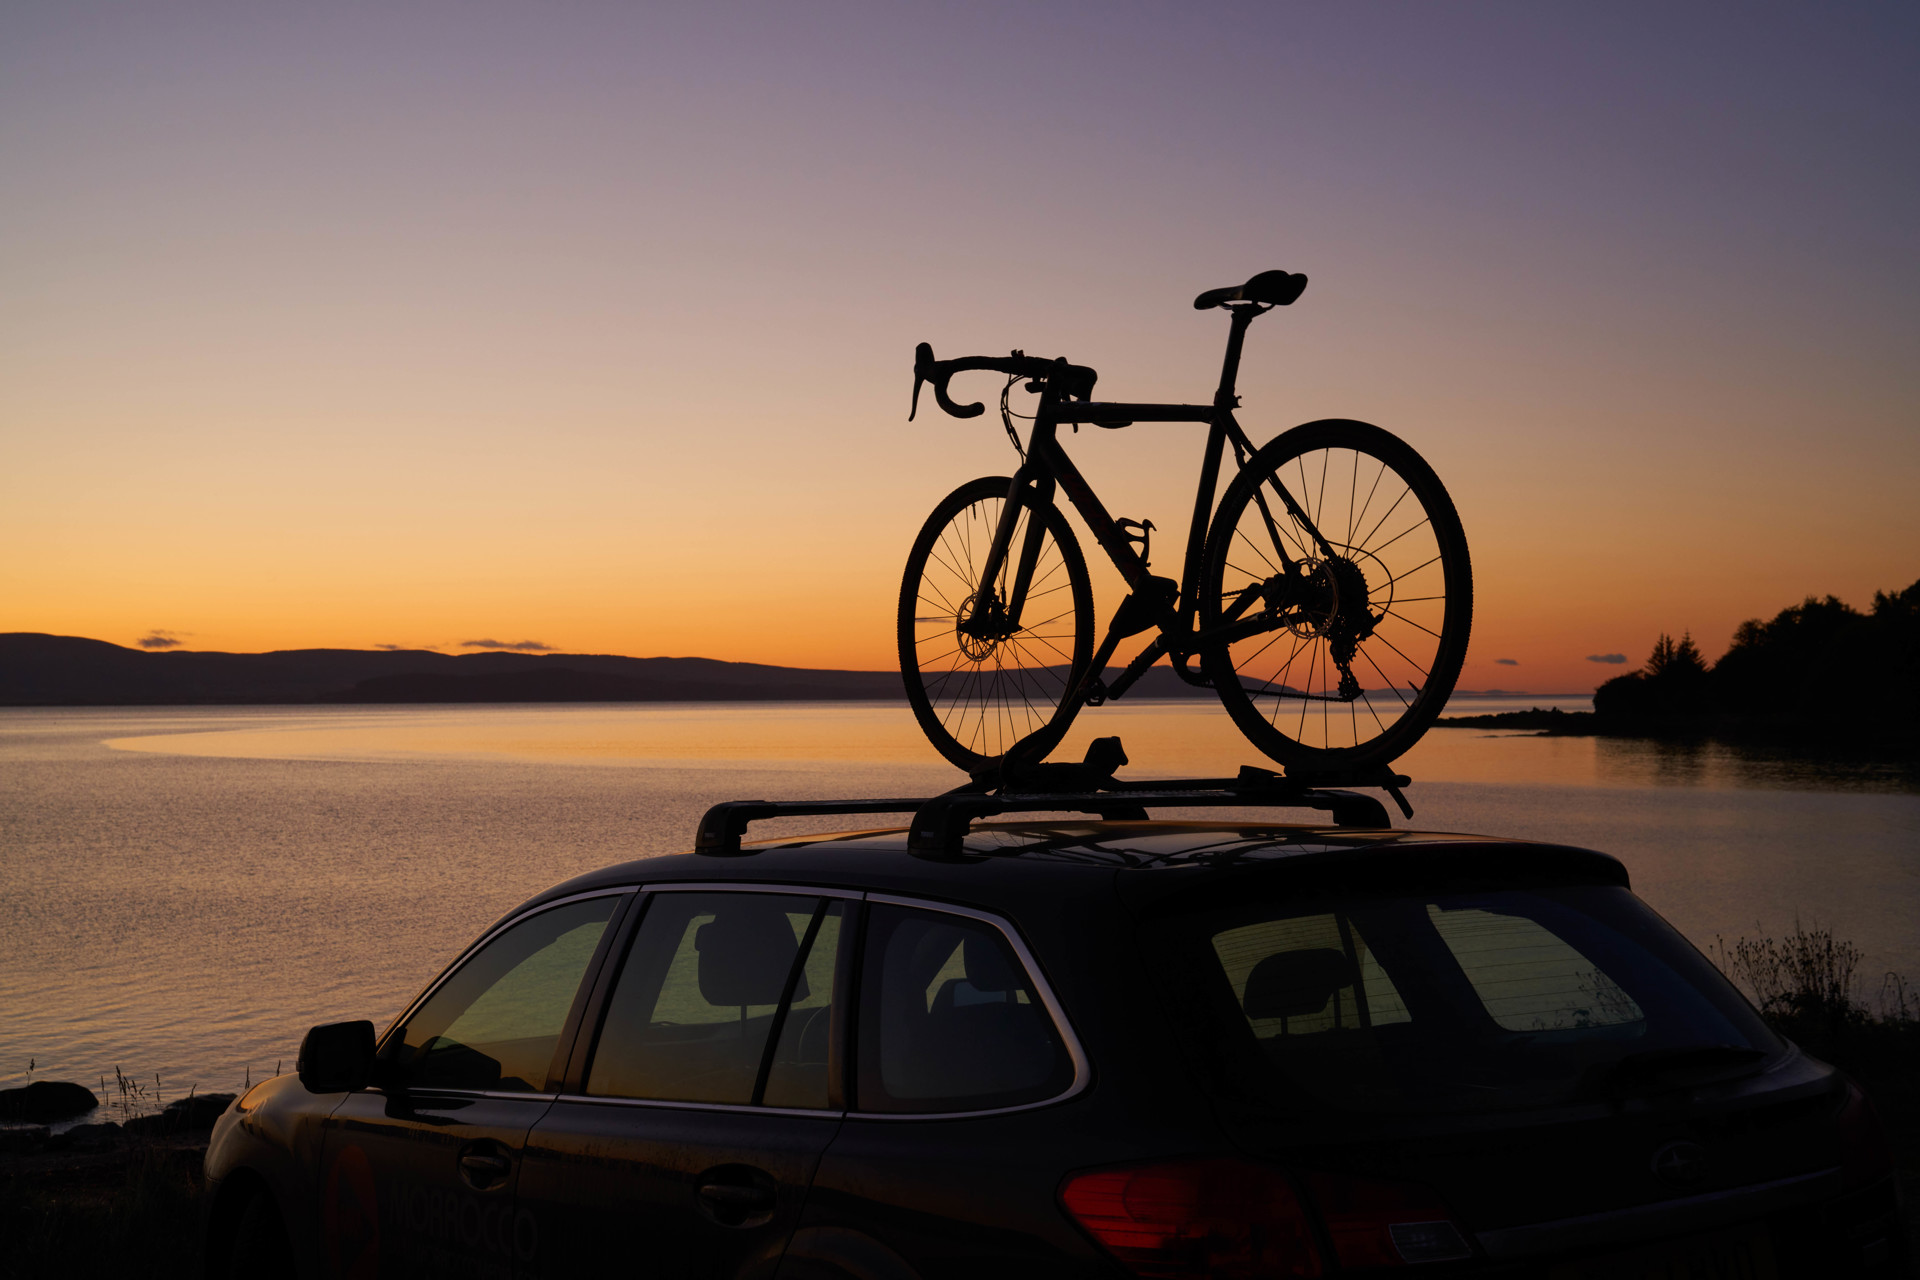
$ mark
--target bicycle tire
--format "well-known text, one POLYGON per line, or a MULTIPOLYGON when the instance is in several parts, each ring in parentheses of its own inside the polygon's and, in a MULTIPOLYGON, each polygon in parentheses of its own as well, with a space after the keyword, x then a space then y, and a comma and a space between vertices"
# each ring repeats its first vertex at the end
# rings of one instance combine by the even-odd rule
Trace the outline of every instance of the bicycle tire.
POLYGON ((1234 723, 1258 749, 1296 773, 1346 773, 1391 764, 1432 725, 1452 692, 1466 655, 1472 615, 1472 580, 1466 538, 1453 503, 1432 468, 1404 441, 1376 426, 1348 420, 1321 420, 1287 431, 1256 452, 1229 487, 1211 523, 1203 563, 1199 611, 1202 633, 1241 620, 1267 629, 1202 647, 1203 667, 1234 723), (1324 548, 1279 498, 1278 484, 1298 487, 1297 504, 1327 544, 1324 548), (1265 609, 1256 614, 1244 604, 1256 583, 1265 609), (1280 571, 1288 558, 1305 567, 1290 583, 1280 571))
MULTIPOLYGON (((972 774, 994 767, 1017 742, 1027 758, 1036 762, 1060 743, 1078 708, 1069 698, 1090 663, 1093 625, 1091 584, 1084 557, 1062 511, 1050 504, 1041 515, 1044 536, 1019 629, 1003 637, 982 639, 962 635, 957 626, 979 585, 977 578, 1013 483, 1009 477, 982 477, 959 487, 936 505, 913 544, 903 576, 896 621, 900 664, 908 700, 923 731, 942 757, 972 774)), ((1019 525, 996 589, 1004 600, 1032 512, 1019 525)))

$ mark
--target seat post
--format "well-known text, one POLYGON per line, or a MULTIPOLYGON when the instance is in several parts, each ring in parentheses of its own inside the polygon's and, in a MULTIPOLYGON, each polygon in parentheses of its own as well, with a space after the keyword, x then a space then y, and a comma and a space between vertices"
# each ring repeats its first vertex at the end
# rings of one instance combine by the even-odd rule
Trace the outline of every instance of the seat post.
POLYGON ((1214 401, 1215 409, 1230 410, 1238 406, 1236 391, 1237 375, 1246 331, 1252 320, 1265 311, 1256 305, 1245 304, 1227 307, 1231 316, 1231 325, 1220 382, 1214 401))

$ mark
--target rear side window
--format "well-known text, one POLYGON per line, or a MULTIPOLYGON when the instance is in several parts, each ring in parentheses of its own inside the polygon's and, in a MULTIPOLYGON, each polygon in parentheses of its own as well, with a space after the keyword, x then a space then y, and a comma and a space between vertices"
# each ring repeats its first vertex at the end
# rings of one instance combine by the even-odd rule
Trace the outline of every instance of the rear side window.
POLYGON ((653 893, 617 981, 589 1069, 585 1092, 595 1096, 815 1109, 828 1107, 828 1044, 843 903, 787 893, 653 893))
POLYGON ((1168 998, 1217 1029, 1196 1039, 1225 1047, 1229 1079, 1283 1106, 1329 1103, 1365 1109, 1416 1110, 1493 1109, 1548 1104, 1607 1094, 1611 1081, 1698 1049, 1776 1051, 1778 1044, 1743 999, 1696 951, 1624 888, 1578 886, 1385 897, 1357 894, 1275 904, 1249 904, 1157 924, 1148 932, 1161 951, 1168 998))
POLYGON ((894 1113, 929 1113, 986 1110, 1044 1100, 1065 1091, 1074 1078, 1071 1058, 1020 959, 1000 930, 982 921, 949 913, 878 904, 871 907, 865 942, 858 1027, 858 1111, 894 1113))

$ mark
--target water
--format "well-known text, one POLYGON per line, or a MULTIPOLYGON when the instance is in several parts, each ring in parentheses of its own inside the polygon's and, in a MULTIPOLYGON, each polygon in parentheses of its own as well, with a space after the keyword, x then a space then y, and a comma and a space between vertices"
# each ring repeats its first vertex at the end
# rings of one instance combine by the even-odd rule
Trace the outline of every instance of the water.
MULTIPOLYGON (((230 1089, 291 1062, 304 1029, 315 1022, 369 1016, 382 1025, 474 935, 540 887, 613 861, 685 850, 703 809, 720 799, 928 794, 960 780, 929 751, 904 707, 872 704, 495 706, 491 707, 0 710, 0 1085, 35 1077, 112 1083, 115 1066, 170 1095, 230 1089)), ((1920 975, 1920 792, 1912 773, 1630 741, 1436 730, 1405 759, 1418 826, 1585 844, 1622 857, 1639 892, 1698 942, 1826 924, 1865 950, 1860 994, 1873 998, 1885 969, 1920 975)), ((1121 734, 1138 775, 1219 775, 1256 760, 1211 703, 1112 706, 1086 715, 1060 754, 1076 756, 1094 734, 1121 734)), ((1509 709, 1513 702, 1460 701, 1454 713, 1509 709)), ((823 818, 787 826, 818 830, 860 824, 823 818)))

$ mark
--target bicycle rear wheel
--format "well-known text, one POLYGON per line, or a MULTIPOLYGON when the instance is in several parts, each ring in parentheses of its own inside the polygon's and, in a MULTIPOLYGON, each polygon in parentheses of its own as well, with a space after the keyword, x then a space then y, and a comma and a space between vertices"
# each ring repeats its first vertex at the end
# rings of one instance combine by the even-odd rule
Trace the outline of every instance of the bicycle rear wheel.
POLYGON ((1069 700, 1090 661, 1093 630, 1091 584, 1083 555, 1063 513, 1056 506, 1022 512, 1002 570, 990 586, 989 614, 1000 619, 979 635, 967 630, 985 561, 1013 481, 990 476, 971 481, 943 499, 924 524, 907 559, 898 606, 898 648, 907 697, 924 732, 943 757, 970 773, 990 768, 1020 741, 1037 761, 1059 743, 1078 708, 1069 700), (1039 539, 1029 591, 1017 625, 1004 612, 1029 534, 1039 539))
POLYGON ((1202 649, 1204 668, 1232 719, 1255 746, 1296 773, 1343 771, 1384 765, 1405 752, 1439 716, 1462 669, 1471 624, 1472 586, 1466 539, 1452 501, 1434 472, 1410 446, 1377 426, 1327 419, 1289 430, 1257 452, 1230 486, 1208 531, 1199 604, 1202 631, 1221 635, 1202 649), (1300 511, 1289 510, 1283 489, 1300 511))

